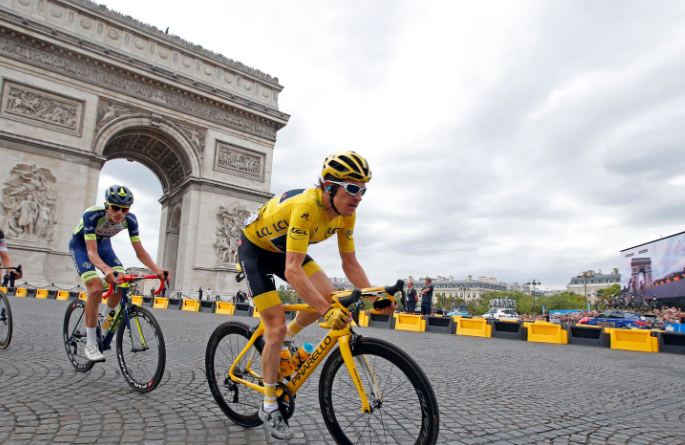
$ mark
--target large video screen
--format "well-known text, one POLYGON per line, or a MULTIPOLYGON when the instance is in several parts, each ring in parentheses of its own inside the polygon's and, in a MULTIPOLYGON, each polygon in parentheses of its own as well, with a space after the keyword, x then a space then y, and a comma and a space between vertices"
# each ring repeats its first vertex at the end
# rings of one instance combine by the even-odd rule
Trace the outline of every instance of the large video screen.
POLYGON ((663 238, 628 249, 621 251, 621 261, 620 265, 621 277, 621 286, 624 293, 632 290, 638 295, 649 297, 666 298, 681 297, 685 296, 685 231, 678 234, 663 238))

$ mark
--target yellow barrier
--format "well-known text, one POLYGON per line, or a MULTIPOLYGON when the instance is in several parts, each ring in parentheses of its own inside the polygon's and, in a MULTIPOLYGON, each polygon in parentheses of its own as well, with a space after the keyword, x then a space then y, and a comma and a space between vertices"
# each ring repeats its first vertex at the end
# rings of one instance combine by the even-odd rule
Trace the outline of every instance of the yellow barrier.
POLYGON ((168 308, 169 300, 168 298, 158 297, 154 297, 153 308, 167 309, 168 308))
POLYGON ((36 296, 35 298, 43 299, 47 299, 48 295, 48 290, 42 289, 37 289, 36 296))
POLYGON ((7 293, 7 287, 0 287, 0 291, 4 292, 2 293, 7 293))
POLYGON ((528 333, 527 341, 532 342, 560 344, 568 344, 568 332, 562 328, 561 324, 556 324, 544 322, 540 323, 537 322, 533 323, 524 323, 524 327, 528 328, 527 335, 528 333))
POLYGON ((252 317, 260 318, 259 312, 258 311, 256 307, 254 307, 253 313, 252 317))
POLYGON ((453 317, 457 324, 456 334, 458 335, 480 337, 490 338, 492 335, 492 326, 488 324, 486 319, 480 318, 476 318, 472 319, 459 317, 453 317))
POLYGON ((610 333, 611 348, 615 349, 648 352, 659 352, 658 342, 658 338, 652 336, 652 330, 634 329, 625 329, 605 328, 605 332, 610 333))
POLYGON ((395 329, 398 330, 425 332, 425 326, 426 322, 421 315, 402 314, 396 314, 396 320, 395 329))
POLYGON ((131 296, 131 303, 138 306, 142 306, 143 301, 143 297, 141 296, 131 296))
POLYGON ((217 302, 217 305, 215 313, 220 314, 233 315, 235 308, 235 304, 232 302, 217 302))
POLYGON ((189 311, 198 312, 200 307, 200 302, 199 300, 189 299, 183 299, 183 303, 182 310, 185 311, 189 311))
POLYGON ((82 300, 87 300, 87 293, 85 292, 80 292, 79 295, 79 299, 82 300))
POLYGON ((26 297, 27 293, 27 289, 25 288, 17 288, 16 291, 15 296, 18 297, 26 297))
POLYGON ((63 301, 64 301, 68 300, 69 296, 69 291, 58 291, 57 295, 56 300, 63 301))

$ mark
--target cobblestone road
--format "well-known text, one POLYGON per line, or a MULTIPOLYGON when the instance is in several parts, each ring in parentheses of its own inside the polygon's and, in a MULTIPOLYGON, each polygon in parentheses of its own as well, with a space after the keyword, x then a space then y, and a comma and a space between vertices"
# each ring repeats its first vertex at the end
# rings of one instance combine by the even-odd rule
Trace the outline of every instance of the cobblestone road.
MULTIPOLYGON (((587 347, 537 344, 496 339, 487 339, 364 328, 361 333, 394 341, 412 354, 429 376, 439 400, 442 421, 439 444, 511 443, 598 444, 685 444, 685 355, 635 353, 587 347)), ((66 358, 60 331, 67 302, 9 297, 16 323, 11 347, 0 351, 0 443, 134 443, 149 444, 212 443, 251 444, 278 443, 267 436, 262 428, 246 430, 228 420, 212 400, 203 371, 206 341, 215 327, 232 316, 153 309, 165 335, 167 351, 166 372, 162 384, 149 395, 132 391, 122 378, 111 350, 106 363, 96 365, 88 374, 75 372, 66 358)), ((322 444, 333 442, 322 421, 317 398, 318 379, 311 379, 298 398, 298 408, 290 424, 299 430, 293 443, 322 444)), ((300 341, 316 341, 324 331, 311 327, 301 333, 300 341)))

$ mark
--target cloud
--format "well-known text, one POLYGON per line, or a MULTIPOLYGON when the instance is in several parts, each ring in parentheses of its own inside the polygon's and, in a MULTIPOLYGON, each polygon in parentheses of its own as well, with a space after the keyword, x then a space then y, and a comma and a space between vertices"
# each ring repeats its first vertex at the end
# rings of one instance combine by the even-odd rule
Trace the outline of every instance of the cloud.
MULTIPOLYGON (((286 88, 280 96, 280 109, 293 117, 279 133, 273 157, 272 193, 313 185, 326 154, 353 148, 368 158, 375 176, 358 211, 356 236, 357 254, 373 282, 388 283, 408 275, 494 276, 508 282, 536 279, 553 288, 563 288, 580 270, 617 268, 621 249, 682 230, 683 163, 682 152, 685 85, 682 81, 682 61, 685 54, 684 6, 676 2, 605 1, 437 2, 249 2, 196 0, 192 11, 166 3, 111 0, 108 5, 230 57, 279 77, 286 88)), ((335 241, 311 247, 311 253, 331 276, 343 276, 335 241)), ((153 179, 130 169, 122 174, 151 203, 135 210, 141 218, 162 193, 145 187, 153 179)), ((145 227, 159 227, 151 215, 145 227)))

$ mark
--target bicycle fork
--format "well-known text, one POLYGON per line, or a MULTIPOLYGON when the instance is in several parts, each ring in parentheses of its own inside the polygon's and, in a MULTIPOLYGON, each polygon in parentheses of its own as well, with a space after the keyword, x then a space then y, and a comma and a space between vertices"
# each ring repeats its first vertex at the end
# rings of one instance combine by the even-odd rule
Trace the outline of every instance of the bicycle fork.
POLYGON ((352 346, 350 342, 352 335, 349 335, 341 336, 338 341, 340 350, 345 364, 359 394, 361 400, 363 413, 371 413, 374 409, 382 407, 382 398, 378 383, 365 356, 352 357, 352 346), (360 375, 359 368, 364 375, 367 381, 372 382, 368 395, 360 375), (369 395, 371 396, 372 404, 369 403, 369 395))

